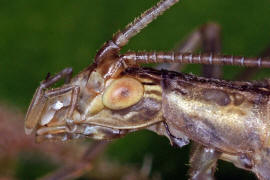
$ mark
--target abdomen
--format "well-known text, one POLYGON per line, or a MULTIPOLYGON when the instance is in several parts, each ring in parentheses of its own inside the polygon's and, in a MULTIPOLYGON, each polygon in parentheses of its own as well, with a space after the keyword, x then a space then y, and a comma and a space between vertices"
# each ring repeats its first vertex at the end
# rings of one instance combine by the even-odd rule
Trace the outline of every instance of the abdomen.
POLYGON ((200 78, 190 75, 185 75, 176 73, 170 74, 164 75, 162 80, 163 98, 162 104, 164 116, 169 127, 183 132, 191 139, 204 145, 218 149, 223 152, 234 154, 248 152, 252 152, 263 147, 269 130, 268 125, 268 107, 269 91, 264 87, 256 87, 250 83, 235 82, 235 83, 218 80, 200 78))

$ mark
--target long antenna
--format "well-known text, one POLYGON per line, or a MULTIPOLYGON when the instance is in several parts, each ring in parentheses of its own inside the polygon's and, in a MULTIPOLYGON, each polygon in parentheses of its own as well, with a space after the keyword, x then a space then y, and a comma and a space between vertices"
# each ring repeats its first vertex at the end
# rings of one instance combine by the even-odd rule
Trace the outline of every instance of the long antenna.
POLYGON ((106 42, 98 52, 95 58, 95 62, 99 63, 100 62, 110 56, 118 54, 121 48, 126 45, 131 38, 136 35, 144 28, 150 23, 154 20, 160 15, 167 10, 172 6, 180 0, 161 0, 161 1, 156 4, 156 5, 142 13, 140 17, 136 18, 133 22, 127 25, 122 31, 118 31, 114 36, 113 34, 112 40, 106 42))
POLYGON ((193 64, 201 64, 224 65, 234 65, 248 67, 270 68, 270 58, 261 58, 251 57, 251 58, 239 56, 224 55, 208 53, 200 54, 185 53, 165 52, 128 52, 124 54, 120 57, 126 62, 124 63, 132 65, 138 64, 149 63, 170 63, 193 64))
POLYGON ((135 19, 134 22, 133 22, 129 24, 121 31, 120 31, 113 36, 113 40, 117 46, 121 48, 121 47, 125 46, 132 37, 136 35, 144 28, 150 23, 154 20, 159 16, 161 15, 172 6, 180 0, 163 0, 161 1, 151 8, 145 11, 140 17, 135 19))

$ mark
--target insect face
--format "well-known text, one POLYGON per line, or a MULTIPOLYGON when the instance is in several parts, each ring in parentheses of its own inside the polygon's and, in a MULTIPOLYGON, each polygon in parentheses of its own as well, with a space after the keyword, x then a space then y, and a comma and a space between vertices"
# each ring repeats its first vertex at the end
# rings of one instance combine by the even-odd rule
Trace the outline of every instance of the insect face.
MULTIPOLYGON (((72 102, 74 98, 75 91, 59 92, 58 90, 66 87, 66 84, 61 87, 44 91, 44 101, 41 107, 42 109, 40 115, 35 118, 36 126, 37 141, 50 140, 59 140, 64 141, 70 139, 75 139, 83 137, 90 137, 96 139, 112 139, 124 135, 129 131, 143 128, 155 123, 162 121, 161 112, 161 88, 159 84, 156 84, 150 79, 134 76, 126 74, 104 80, 99 72, 95 71, 84 71, 75 78, 71 80, 71 86, 80 88, 76 104, 73 109, 72 102), (58 91, 52 96, 52 91, 58 91), (153 92, 157 92, 155 96, 152 95, 153 92), (69 116, 71 107, 73 110, 69 116)), ((26 120, 26 125, 33 122, 30 118, 31 112, 26 120)))

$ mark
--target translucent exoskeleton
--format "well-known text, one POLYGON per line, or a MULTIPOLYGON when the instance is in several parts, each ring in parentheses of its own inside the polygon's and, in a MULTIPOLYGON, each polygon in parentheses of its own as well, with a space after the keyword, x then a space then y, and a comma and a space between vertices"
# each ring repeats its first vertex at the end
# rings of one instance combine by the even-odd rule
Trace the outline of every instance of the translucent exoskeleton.
MULTIPOLYGON (((270 88, 268 80, 254 83, 248 82, 230 82, 222 80, 207 78, 165 70, 158 70, 139 67, 140 63, 193 63, 213 65, 221 65, 226 64, 253 67, 270 67, 270 59, 264 58, 249 58, 219 55, 217 46, 209 46, 205 50, 206 54, 200 54, 184 53, 194 49, 198 38, 207 37, 207 27, 217 28, 215 25, 209 25, 198 32, 194 32, 189 41, 180 51, 168 52, 128 52, 124 54, 119 53, 122 47, 126 45, 131 38, 137 34, 157 17, 179 1, 177 0, 161 0, 158 4, 145 12, 122 31, 117 32, 112 39, 106 42, 98 52, 93 64, 71 79, 72 68, 67 68, 53 76, 48 75, 36 91, 26 116, 25 127, 25 132, 29 134, 34 131, 38 142, 46 140, 63 141, 87 137, 100 140, 109 140, 121 137, 128 133, 142 129, 147 129, 168 137, 171 143, 181 147, 187 144, 191 141, 195 141, 190 161, 191 168, 189 173, 191 179, 212 179, 218 158, 234 163, 238 167, 254 172, 259 179, 270 179, 270 133, 269 104, 270 88), (60 79, 65 79, 65 84, 58 88, 49 88, 60 79)), ((172 65, 169 69, 176 69, 172 65)))

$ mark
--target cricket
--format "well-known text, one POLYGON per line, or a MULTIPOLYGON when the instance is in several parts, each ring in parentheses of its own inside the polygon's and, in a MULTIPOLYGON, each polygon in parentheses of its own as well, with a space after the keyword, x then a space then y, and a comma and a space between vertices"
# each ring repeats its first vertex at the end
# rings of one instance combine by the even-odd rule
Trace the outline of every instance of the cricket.
POLYGON ((232 163, 237 167, 252 172, 261 180, 270 180, 270 80, 265 80, 254 82, 220 80, 217 70, 218 65, 234 65, 246 67, 270 68, 270 59, 265 57, 253 58, 219 54, 220 47, 215 43, 218 39, 218 27, 214 24, 208 24, 189 36, 181 48, 170 52, 135 52, 131 51, 121 54, 120 50, 135 36, 150 23, 178 2, 178 0, 161 0, 154 6, 143 13, 131 23, 122 30, 115 33, 110 41, 105 42, 94 58, 94 63, 87 67, 77 75, 72 78, 72 68, 66 68, 52 77, 49 73, 37 89, 26 114, 25 123, 25 134, 35 133, 37 142, 50 141, 62 142, 75 139, 88 138, 99 140, 111 140, 122 137, 129 133, 145 129, 152 131, 162 136, 166 136, 171 144, 180 148, 188 144, 192 141, 193 145, 190 157, 190 166, 189 175, 190 179, 213 179, 216 168, 217 160, 221 159, 232 163), (182 64, 204 64, 206 70, 203 77, 177 72, 182 64), (204 53, 194 54, 194 50, 203 39, 204 53), (155 63, 159 64, 159 68, 143 68, 140 64, 155 63), (51 88, 54 84, 64 78, 65 82, 61 87, 51 88))

